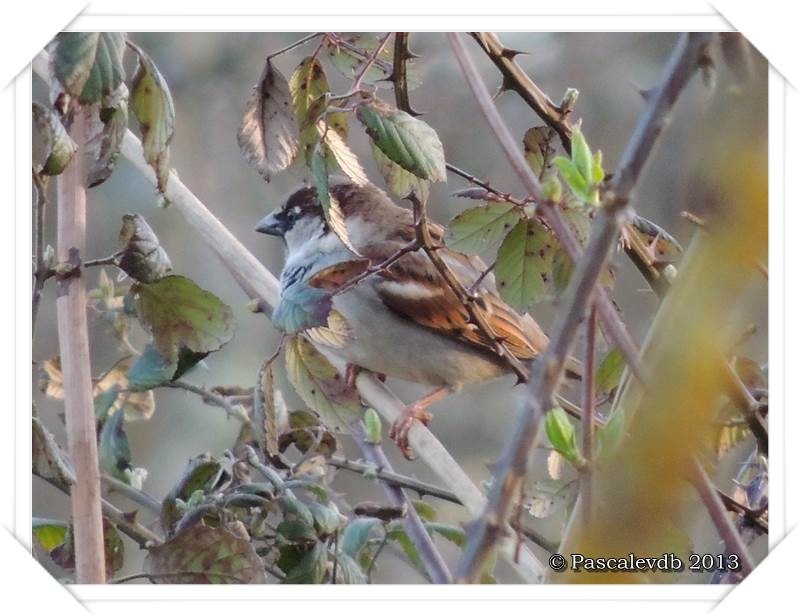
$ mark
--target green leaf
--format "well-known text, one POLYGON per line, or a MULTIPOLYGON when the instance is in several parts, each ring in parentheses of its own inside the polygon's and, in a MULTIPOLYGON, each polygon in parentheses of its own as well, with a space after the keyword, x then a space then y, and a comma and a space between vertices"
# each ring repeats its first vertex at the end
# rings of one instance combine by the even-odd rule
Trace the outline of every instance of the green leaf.
POLYGON ((621 378, 626 364, 623 355, 617 347, 611 349, 601 362, 596 371, 595 376, 595 388, 596 394, 612 392, 616 389, 619 384, 621 378))
POLYGON ((550 233, 536 220, 520 220, 506 237, 498 251, 495 271, 499 292, 502 298, 519 312, 525 312, 535 303, 546 298, 552 278, 554 246, 554 240, 550 233))
POLYGON ((34 537, 38 540, 42 547, 48 552, 57 546, 63 544, 68 533, 69 525, 65 522, 34 517, 32 521, 32 528, 34 537))
POLYGON ((437 522, 426 522, 425 527, 431 535, 437 534, 459 547, 462 548, 466 545, 466 533, 462 528, 449 524, 437 522))
MULTIPOLYGON (((314 109, 316 102, 330 92, 328 81, 321 64, 315 57, 306 57, 296 69, 289 81, 289 88, 292 98, 297 125, 300 131, 300 145, 305 153, 306 160, 310 161, 314 146, 319 142, 322 131, 322 123, 318 123, 317 119, 322 115, 319 109, 314 109)), ((328 114, 327 122, 339 135, 342 139, 346 138, 347 130, 347 116, 340 112, 328 114)))
POLYGON ((427 202, 429 196, 430 186, 430 182, 426 180, 421 179, 394 162, 389 158, 373 143, 371 145, 374 159, 378 167, 379 171, 383 177, 389 190, 400 198, 405 199, 413 192, 417 195, 421 202, 427 202))
POLYGON ((196 353, 209 353, 219 349, 233 337, 233 318, 231 309, 213 294, 200 288, 191 280, 182 276, 169 275, 151 283, 137 285, 135 293, 137 313, 141 322, 153 334, 155 348, 169 361, 177 360, 180 348, 184 347, 196 353))
POLYGON ((84 104, 95 104, 115 92, 126 77, 122 62, 125 39, 123 33, 111 32, 62 32, 56 36, 50 58, 51 72, 68 94, 84 104))
POLYGON ((312 528, 314 524, 313 514, 307 505, 301 501, 291 493, 285 493, 279 498, 278 503, 284 515, 284 520, 296 520, 312 528))
POLYGON ((284 520, 278 524, 276 531, 281 537, 286 541, 290 543, 295 543, 316 542, 317 536, 314 527, 298 520, 284 520))
POLYGON ((327 291, 309 286, 302 282, 298 282, 284 290, 280 297, 280 301, 272 315, 272 321, 276 328, 288 334, 295 334, 308 329, 327 325, 332 306, 332 297, 327 291))
POLYGON ((578 482, 574 481, 565 484, 561 482, 547 479, 538 481, 525 491, 530 495, 525 507, 533 517, 540 519, 547 518, 565 510, 570 503, 577 497, 578 482))
POLYGON ((401 524, 396 524, 391 526, 387 533, 390 540, 396 543, 401 549, 410 562, 423 577, 427 578, 428 575, 423 562, 416 547, 406 532, 401 524))
POLYGON ((271 60, 267 60, 258 82, 247 101, 237 136, 238 145, 245 159, 268 181, 274 173, 284 170, 294 161, 299 149, 299 133, 291 104, 292 98, 287 80, 272 64, 271 60))
POLYGON ((155 282, 172 270, 170 258, 160 244, 157 236, 142 216, 138 214, 125 214, 119 236, 119 241, 122 253, 119 262, 119 267, 135 280, 146 283, 155 282))
POLYGON ((365 436, 365 442, 373 444, 380 444, 382 439, 382 428, 380 416, 378 414, 372 407, 366 409, 364 414, 365 436))
MULTIPOLYGON (((559 243, 556 249, 553 261, 553 280, 555 291, 559 293, 563 292, 566 288, 568 284, 574 268, 572 261, 563 246, 559 243)), ((581 246, 585 246, 588 240, 591 229, 591 221, 585 209, 581 208, 562 208, 562 214, 576 238, 581 246)))
POLYGON ((591 182, 596 185, 600 184, 604 180, 605 176, 605 172, 602 165, 602 151, 598 150, 594 154, 592 161, 592 173, 591 182))
POLYGON ((582 466, 583 460, 578 448, 575 429, 564 410, 559 407, 555 407, 545 416, 545 430, 548 437, 555 450, 557 451, 565 458, 576 466, 582 466))
POLYGON ((592 168, 593 164, 591 151, 587 142, 581 131, 578 127, 574 127, 571 135, 572 162, 575 168, 585 181, 587 185, 593 183, 593 172, 592 168))
POLYGON ((527 130, 523 138, 523 143, 526 161, 532 170, 542 182, 553 174, 552 167, 555 150, 551 144, 556 132, 551 128, 547 126, 537 126, 527 130))
MULTIPOLYGON (((124 545, 116 528, 104 516, 102 523, 104 538, 104 554, 106 571, 109 576, 113 575, 122 567, 124 560, 124 545)), ((66 571, 71 572, 75 571, 75 560, 74 527, 70 524, 67 529, 62 542, 49 549, 49 554, 55 563, 66 571)))
POLYGON ((332 364, 306 340, 300 336, 294 336, 287 345, 285 355, 288 378, 300 397, 319 414, 326 426, 332 429, 347 430, 352 423, 360 419, 361 407, 358 395, 354 390, 347 388, 345 381, 332 364))
POLYGON ((60 174, 66 167, 72 159, 77 149, 77 145, 71 138, 56 114, 46 107, 34 102, 32 106, 33 119, 36 125, 42 140, 42 149, 44 153, 44 162, 40 164, 35 164, 34 169, 39 173, 52 176, 60 174))
POLYGON ((119 395, 119 387, 115 384, 107 390, 100 393, 94 397, 94 405, 95 415, 98 425, 102 426, 106 420, 119 395))
POLYGON ((357 561, 347 554, 340 552, 336 555, 337 562, 336 575, 336 584, 366 584, 368 581, 366 575, 359 565, 357 561))
POLYGON ((469 209, 459 214, 450 221, 445 237, 445 241, 449 248, 467 255, 477 255, 497 248, 512 228, 516 225, 520 218, 520 212, 513 204, 505 203, 490 203, 483 206, 469 209))
POLYGON ((90 168, 87 173, 87 183, 89 187, 97 186, 110 177, 115 167, 128 126, 128 88, 122 83, 117 93, 98 110, 94 124, 97 128, 93 135, 87 139, 87 144, 92 160, 90 168))
POLYGON ((159 386, 171 381, 177 367, 177 361, 168 361, 152 344, 148 344, 129 370, 128 375, 129 387, 131 391, 145 391, 159 386))
POLYGON ((582 202, 588 202, 590 198, 590 194, 588 182, 581 174, 572 161, 562 156, 558 156, 553 159, 553 163, 559 170, 565 182, 575 196, 582 202))
POLYGON ((613 454, 621 444, 625 435, 625 416, 624 409, 620 408, 613 412, 604 425, 598 427, 596 433, 597 439, 596 454, 607 457, 613 454))
POLYGON ((116 411, 106 420, 102 427, 99 438, 98 452, 101 469, 110 475, 126 483, 130 483, 130 475, 126 471, 132 470, 131 457, 128 439, 124 429, 124 412, 116 411))
POLYGON ((382 527, 382 523, 379 519, 366 517, 364 518, 356 518, 349 523, 339 540, 339 550, 353 558, 358 559, 359 554, 366 545, 372 534, 382 527))
POLYGON ((420 500, 413 500, 412 504, 417 513, 423 520, 431 522, 435 521, 437 519, 438 515, 434 507, 428 503, 420 500))
POLYGON ((333 534, 338 530, 342 528, 348 519, 341 514, 333 503, 326 504, 316 503, 308 503, 308 508, 312 513, 314 520, 314 526, 322 537, 326 537, 333 534))
POLYGON ((133 79, 131 99, 133 112, 139 123, 141 132, 144 157, 156 173, 158 191, 164 193, 169 175, 169 144, 174 134, 175 116, 174 104, 168 85, 150 57, 138 47, 128 42, 129 47, 138 55, 138 66, 133 79))
POLYGON ((219 477, 222 469, 220 463, 207 454, 203 454, 190 460, 178 481, 163 500, 160 515, 160 523, 165 532, 169 533, 183 514, 176 501, 186 501, 197 491, 207 492, 213 488, 219 477))
POLYGON ((446 182, 445 158, 441 142, 436 132, 424 122, 402 111, 390 107, 379 101, 359 105, 356 113, 373 142, 389 159, 420 178, 434 182, 446 182))
POLYGON ((305 553, 296 566, 288 572, 282 583, 287 584, 321 584, 324 580, 327 569, 328 555, 327 549, 323 543, 317 542, 309 551, 305 553))
POLYGON ((263 563, 256 553, 250 541, 230 532, 223 528, 215 528, 197 524, 162 544, 151 548, 145 562, 145 570, 155 576, 154 580, 160 583, 183 584, 239 584, 266 583, 266 577, 263 563))

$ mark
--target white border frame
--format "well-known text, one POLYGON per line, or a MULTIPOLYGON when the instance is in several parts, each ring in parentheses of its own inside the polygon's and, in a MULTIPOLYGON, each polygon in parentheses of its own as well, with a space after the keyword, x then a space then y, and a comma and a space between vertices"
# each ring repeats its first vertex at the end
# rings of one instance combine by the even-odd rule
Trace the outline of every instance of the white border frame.
MULTIPOLYGON (((388 16, 393 30, 430 31, 464 31, 472 29, 506 31, 639 31, 732 30, 723 17, 706 13, 679 15, 527 15, 501 16, 490 15, 360 16, 339 14, 335 15, 235 16, 201 15, 150 16, 85 14, 69 25, 69 30, 186 31, 241 31, 386 30, 388 16)), ((30 157, 30 68, 15 79, 12 98, 16 116, 15 148, 12 159, 16 161, 14 223, 15 229, 15 315, 14 342, 15 418, 14 433, 15 497, 14 519, 10 521, 18 540, 31 547, 31 520, 30 429, 30 302, 30 264, 31 192, 28 168, 30 157)), ((770 243, 769 328, 772 407, 771 484, 781 488, 771 491, 771 548, 784 537, 787 530, 785 411, 784 359, 785 355, 784 322, 785 174, 785 111, 786 87, 783 78, 771 68, 769 83, 769 169, 770 243)), ((481 599, 530 600, 548 601, 566 598, 583 600, 684 601, 707 605, 722 598, 731 587, 699 585, 641 586, 540 586, 454 587, 414 586, 413 599, 453 599, 473 601, 481 599)), ((170 601, 188 599, 205 602, 223 600, 296 600, 297 587, 151 586, 69 586, 70 591, 82 602, 97 605, 111 601, 170 601)), ((303 589, 303 600, 408 600, 412 594, 403 586, 319 586, 303 589)), ((7 93, 3 93, 4 110, 7 106, 7 93)))

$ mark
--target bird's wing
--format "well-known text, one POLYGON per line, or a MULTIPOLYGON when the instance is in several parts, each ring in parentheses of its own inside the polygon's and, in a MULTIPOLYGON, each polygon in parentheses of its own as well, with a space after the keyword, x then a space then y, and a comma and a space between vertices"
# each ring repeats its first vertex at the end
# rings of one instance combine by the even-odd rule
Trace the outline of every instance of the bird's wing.
MULTIPOLYGON (((382 300, 389 308, 420 325, 484 350, 494 351, 494 342, 471 321, 467 310, 424 253, 412 251, 378 275, 378 281, 375 286, 382 300)), ((479 298, 474 304, 477 310, 482 312, 495 334, 502 339, 511 352, 520 359, 533 359, 547 344, 547 337, 531 317, 519 315, 498 296, 495 289, 493 276, 489 274, 480 282, 476 291, 479 298)), ((469 257, 442 247, 437 252, 466 289, 470 288, 486 269, 486 265, 478 257, 469 257)), ((362 255, 374 263, 384 260, 410 240, 404 236, 401 241, 367 244, 361 248, 362 255)), ((431 234, 435 240, 441 241, 443 230, 440 226, 431 224, 431 234)))

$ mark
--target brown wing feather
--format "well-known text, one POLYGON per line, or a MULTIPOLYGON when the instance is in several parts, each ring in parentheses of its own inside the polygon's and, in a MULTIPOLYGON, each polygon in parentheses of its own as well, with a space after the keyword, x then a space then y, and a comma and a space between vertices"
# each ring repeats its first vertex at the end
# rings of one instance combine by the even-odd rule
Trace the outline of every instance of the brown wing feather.
MULTIPOLYGON (((383 280, 377 284, 377 290, 382 300, 389 308, 421 325, 487 351, 493 351, 493 341, 470 321, 469 314, 456 295, 446 284, 433 264, 423 253, 409 253, 378 276, 383 280)), ((546 343, 544 335, 533 337, 523 330, 524 319, 499 298, 487 284, 479 290, 481 300, 475 304, 477 309, 482 311, 495 333, 502 338, 512 353, 520 359, 531 359, 537 356, 546 343)), ((442 247, 440 253, 467 287, 475 281, 485 267, 479 259, 467 257, 442 247)), ((379 245, 368 245, 362 249, 362 255, 376 262, 388 258, 397 247, 387 247, 386 242, 379 245)), ((437 235, 441 236, 441 229, 433 229, 437 235)), ((539 334, 538 326, 533 325, 539 334)))

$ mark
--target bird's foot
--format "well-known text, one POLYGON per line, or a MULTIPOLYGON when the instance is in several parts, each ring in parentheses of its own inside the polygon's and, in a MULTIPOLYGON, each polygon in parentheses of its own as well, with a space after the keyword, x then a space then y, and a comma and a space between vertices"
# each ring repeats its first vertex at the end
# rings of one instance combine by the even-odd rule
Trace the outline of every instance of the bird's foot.
POLYGON ((406 459, 412 460, 416 457, 413 453, 408 440, 409 432, 415 421, 418 421, 427 427, 433 418, 432 414, 414 404, 405 408, 392 425, 389 432, 389 436, 396 444, 400 449, 406 459))
POLYGON ((389 432, 389 436, 397 445, 405 457, 410 460, 415 458, 409 443, 409 433, 416 420, 427 426, 431 423, 433 415, 424 409, 444 398, 454 391, 453 387, 443 386, 434 390, 419 400, 405 408, 397 419, 392 425, 389 432))
MULTIPOLYGON (((356 388, 356 379, 361 372, 367 370, 359 366, 348 362, 345 372, 345 385, 348 391, 356 388)), ((386 378, 386 374, 374 373, 376 377, 382 382, 385 382, 386 378)))

